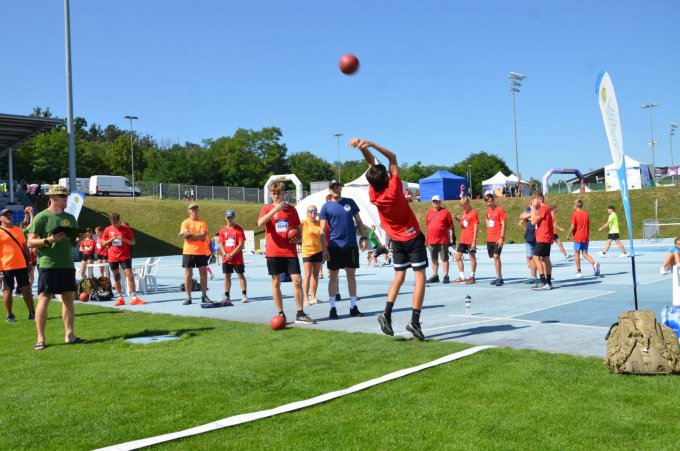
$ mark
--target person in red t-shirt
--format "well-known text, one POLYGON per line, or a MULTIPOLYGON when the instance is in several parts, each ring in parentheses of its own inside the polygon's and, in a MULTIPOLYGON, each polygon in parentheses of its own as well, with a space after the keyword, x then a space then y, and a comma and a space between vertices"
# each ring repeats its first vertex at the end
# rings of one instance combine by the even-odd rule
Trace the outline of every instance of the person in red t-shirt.
POLYGON ((588 212, 583 209, 583 201, 579 199, 574 202, 574 211, 571 218, 571 224, 567 240, 573 235, 574 239, 574 251, 575 263, 577 271, 576 278, 582 277, 580 262, 580 255, 583 254, 583 257, 592 265, 595 277, 600 275, 600 265, 588 254, 590 221, 588 212))
MULTIPOLYGON (((92 264, 94 261, 95 248, 96 246, 95 240, 92 239, 92 231, 88 228, 85 233, 85 235, 80 241, 79 250, 81 253, 81 264, 80 273, 82 278, 85 279, 86 277, 86 268, 88 264, 92 264)), ((91 267, 87 275, 89 276, 93 276, 93 271, 91 267)))
POLYGON ((272 291, 274 303, 279 315, 285 317, 282 299, 280 274, 286 273, 290 276, 293 284, 296 307, 296 324, 315 324, 317 323, 303 311, 303 297, 300 265, 297 255, 297 240, 288 240, 288 231, 296 228, 300 232, 300 221, 296 209, 288 204, 286 198, 285 185, 281 182, 273 182, 268 189, 273 202, 264 206, 261 211, 257 223, 257 227, 265 227, 266 236, 265 247, 265 253, 267 262, 268 272, 272 279, 272 291))
POLYGON ((554 240, 554 223, 552 213, 548 205, 544 204, 544 198, 541 193, 537 192, 532 195, 531 205, 531 215, 530 219, 531 223, 537 226, 536 231, 536 244, 534 254, 534 259, 539 275, 539 282, 532 288, 535 290, 550 290, 553 288, 551 279, 552 267, 550 257, 551 246, 554 240))
POLYGON ((420 322, 420 316, 425 292, 426 276, 425 272, 428 264, 425 240, 415 216, 402 192, 402 182, 400 178, 396 155, 392 152, 372 142, 352 137, 347 146, 359 148, 369 166, 366 176, 369 183, 369 196, 371 203, 377 207, 382 227, 392 241, 393 257, 395 277, 389 288, 385 311, 377 317, 383 333, 392 336, 394 332, 392 326, 391 313, 400 289, 405 279, 405 272, 409 267, 413 268, 415 281, 412 304, 412 318, 405 328, 421 341, 425 339, 420 322), (382 164, 378 164, 369 149, 371 146, 387 158, 389 170, 382 164))
POLYGON ((130 247, 136 244, 134 235, 130 228, 120 222, 120 216, 117 212, 110 215, 110 225, 102 233, 102 243, 107 249, 109 266, 113 276, 114 286, 118 294, 118 298, 115 304, 116 306, 125 305, 125 302, 122 291, 120 268, 122 268, 130 291, 131 305, 141 305, 147 303, 137 296, 136 287, 132 270, 132 261, 130 251, 130 247))
POLYGON ((469 197, 465 197, 459 202, 463 208, 463 213, 455 218, 461 226, 461 234, 455 257, 459 271, 459 277, 453 282, 457 284, 472 284, 476 283, 475 275, 477 264, 476 253, 476 249, 478 237, 478 227, 480 222, 476 211, 472 209, 469 197), (470 277, 466 279, 464 271, 464 265, 462 257, 463 253, 468 253, 471 264, 471 270, 470 277))
POLYGON ((439 195, 434 195, 431 200, 434 207, 427 212, 425 221, 427 228, 426 244, 430 252, 430 256, 432 263, 433 276, 426 281, 428 283, 439 283, 438 269, 439 265, 437 260, 441 259, 444 273, 442 283, 449 284, 449 245, 455 245, 456 239, 453 224, 453 220, 449 211, 441 206, 441 199, 439 195))
MULTIPOLYGON (((103 264, 108 262, 107 249, 103 242, 105 241, 103 238, 103 230, 104 230, 101 226, 97 226, 95 229, 96 236, 95 255, 98 264, 103 264)), ((100 276, 105 276, 105 274, 108 274, 107 269, 102 265, 100 268, 100 276)))
POLYGON ((244 273, 245 269, 244 260, 242 251, 245 244, 245 236, 243 228, 235 223, 235 211, 230 209, 225 212, 226 225, 220 229, 219 234, 220 252, 222 256, 222 270, 225 275, 224 286, 224 297, 221 302, 224 304, 231 304, 230 298, 231 276, 234 272, 238 276, 242 293, 241 303, 248 303, 247 292, 247 284, 244 273))
POLYGON ((503 208, 496 205, 494 195, 489 193, 484 196, 487 205, 486 216, 486 222, 487 230, 486 234, 487 248, 489 258, 493 258, 495 267, 496 279, 489 284, 496 286, 502 286, 504 283, 502 276, 502 266, 500 256, 504 243, 506 220, 506 214, 503 208))

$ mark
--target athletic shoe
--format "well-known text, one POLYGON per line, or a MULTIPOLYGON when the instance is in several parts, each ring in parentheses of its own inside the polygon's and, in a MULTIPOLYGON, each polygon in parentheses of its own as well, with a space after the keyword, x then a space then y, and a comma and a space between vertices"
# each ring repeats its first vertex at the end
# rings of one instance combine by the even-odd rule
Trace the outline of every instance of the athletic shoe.
POLYGON ((183 305, 188 305, 192 304, 192 302, 191 298, 187 298, 183 303, 183 305))
POLYGON ((296 315, 296 318, 295 323, 298 324, 312 325, 317 323, 316 320, 315 320, 310 317, 305 313, 300 314, 296 315))
POLYGON ((535 279, 537 280, 536 284, 532 287, 533 290, 542 288, 543 285, 545 285, 545 283, 540 281, 540 279, 535 279))
POLYGON ((342 301, 342 299, 340 293, 337 293, 335 297, 335 301, 337 302, 342 301))
POLYGON ((467 281, 465 279, 458 277, 460 278, 455 279, 453 283, 456 284, 463 284, 467 281))
POLYGON ((670 270, 665 268, 666 267, 661 267, 660 270, 660 274, 662 275, 666 275, 671 273, 671 271, 670 270))
POLYGON ((214 304, 214 302, 212 300, 211 301, 207 295, 203 295, 201 298, 201 303, 210 304, 214 304))
POLYGON ((137 296, 136 296, 134 297, 133 297, 130 303, 132 305, 143 305, 148 303, 137 296))
MULTIPOLYGON (((227 299, 223 301, 220 301, 220 305, 228 307, 231 306, 233 306, 233 303, 229 300, 231 299, 227 299)), ((214 304, 211 302, 207 303, 210 304, 214 304)))
POLYGON ((35 313, 29 313, 28 318, 26 319, 31 320, 35 320, 35 313))
POLYGON ((114 305, 116 306, 120 306, 125 305, 125 301, 123 297, 122 296, 118 298, 114 305))
POLYGON ((220 303, 230 302, 230 297, 225 295, 220 301, 220 303))
POLYGON ((354 306, 354 307, 350 309, 350 317, 363 317, 363 314, 359 311, 358 306, 354 306))
POLYGON ((475 278, 473 277, 468 278, 465 282, 465 284, 475 284, 476 282, 475 278))
POLYGON ((494 286, 495 286, 498 280, 499 279, 496 279, 492 280, 489 284, 489 285, 494 286))
POLYGON ((329 315, 329 319, 338 319, 337 309, 334 307, 330 309, 329 315))
POLYGON ((446 274, 443 278, 442 283, 445 284, 449 284, 450 282, 449 276, 447 275, 446 274))
POLYGON ((12 314, 11 314, 7 316, 6 321, 8 323, 16 323, 16 319, 14 315, 12 314))
POLYGON ((597 253, 602 257, 604 258, 606 255, 606 253, 602 252, 597 253))
POLYGON ((495 282, 495 286, 503 286, 504 284, 504 282, 502 278, 497 278, 495 282))
POLYGON ((411 321, 406 325, 406 330, 413 334, 414 336, 420 340, 425 340, 425 337, 421 329, 421 327, 420 323, 415 323, 411 321))
POLYGON ((597 262, 594 268, 594 275, 597 276, 595 277, 600 276, 600 264, 598 263, 597 262))
POLYGON ((378 317, 378 321, 380 325, 382 332, 387 335, 392 336, 394 335, 394 332, 392 328, 391 321, 391 317, 387 317, 384 313, 381 313, 378 317))
POLYGON ((425 281, 427 282, 425 283, 439 283, 440 281, 438 275, 434 275, 425 281))
POLYGON ((574 260, 574 256, 570 254, 567 254, 565 257, 565 261, 569 262, 570 261, 574 260))
POLYGON ((625 258, 629 257, 629 254, 625 253, 620 254, 618 257, 621 258, 625 258))
POLYGON ((581 272, 577 272, 575 276, 577 278, 581 278, 583 277, 581 272))
POLYGON ((241 300, 242 303, 248 303, 248 300, 247 295, 243 294, 241 300))
POLYGON ((533 290, 538 291, 548 291, 553 289, 553 288, 552 284, 545 283, 533 288, 533 290))
POLYGON ((523 283, 524 284, 536 284, 538 281, 538 279, 529 277, 531 278, 526 279, 523 283))

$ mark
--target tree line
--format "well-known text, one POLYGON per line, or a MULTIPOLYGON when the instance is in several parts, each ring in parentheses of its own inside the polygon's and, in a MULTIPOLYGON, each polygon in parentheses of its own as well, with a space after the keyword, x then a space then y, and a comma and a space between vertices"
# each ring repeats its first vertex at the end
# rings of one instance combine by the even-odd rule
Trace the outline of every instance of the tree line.
MULTIPOLYGON (((133 139, 135 175, 136 181, 222 186, 262 187, 270 175, 294 173, 309 190, 309 182, 338 179, 338 162, 329 162, 310 151, 300 151, 289 155, 286 144, 282 142, 283 132, 277 127, 267 127, 257 130, 239 128, 232 136, 206 139, 201 143, 167 144, 160 143, 154 137, 124 130, 113 124, 103 126, 95 123, 89 124, 85 118, 75 117, 74 125, 77 177, 88 177, 98 174, 109 174, 130 177, 131 171, 130 139, 133 139)), ((68 136, 65 125, 35 136, 21 145, 14 154, 14 172, 16 180, 23 179, 30 183, 51 183, 68 175, 68 136)), ((401 162, 400 175, 403 180, 417 182, 438 170, 447 170, 464 178, 471 167, 474 193, 481 193, 481 181, 490 177, 500 170, 507 174, 511 172, 502 158, 482 151, 471 154, 462 161, 449 165, 444 163, 458 152, 441 150, 436 157, 442 161, 442 165, 424 165, 419 161, 414 164, 401 162)), ((341 182, 346 183, 359 177, 366 169, 365 161, 358 159, 341 162, 340 168, 341 182)), ((38 117, 52 117, 50 110, 35 107, 31 115, 38 117)), ((7 159, 0 159, 0 171, 7 175, 7 159)))

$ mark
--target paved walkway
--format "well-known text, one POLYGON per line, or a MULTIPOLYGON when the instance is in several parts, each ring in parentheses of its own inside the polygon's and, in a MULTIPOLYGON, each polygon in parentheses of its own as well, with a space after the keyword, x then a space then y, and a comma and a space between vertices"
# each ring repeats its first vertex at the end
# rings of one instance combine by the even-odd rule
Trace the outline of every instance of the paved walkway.
MULTIPOLYGON (((592 242, 591 253, 601 265, 602 277, 595 278, 588 262, 583 265, 584 278, 576 279, 574 263, 565 261, 557 248, 552 252, 554 291, 534 292, 523 282, 528 275, 523 244, 507 245, 502 256, 505 285, 501 287, 489 286, 494 277, 493 263, 484 252, 480 252, 476 285, 430 284, 427 288, 422 316, 423 330, 428 339, 462 342, 474 345, 491 345, 590 356, 603 357, 606 349, 604 337, 619 312, 634 309, 631 258, 618 258, 619 252, 615 245, 604 259, 597 254, 603 247, 604 242, 592 242), (472 299, 470 313, 466 314, 464 298, 469 295, 472 299)), ((266 262, 262 255, 247 255, 246 262, 249 304, 241 304, 238 278, 233 278, 231 294, 236 301, 234 307, 201 309, 194 294, 194 304, 183 307, 184 293, 179 291, 179 284, 183 282, 180 256, 162 257, 158 276, 159 292, 145 295, 148 305, 118 307, 137 311, 217 318, 221 319, 266 324, 275 313, 271 296, 271 280, 266 271, 266 262)), ((350 318, 347 288, 344 277, 339 278, 343 300, 338 303, 339 320, 328 320, 328 303, 307 306, 304 310, 319 322, 314 326, 293 326, 343 331, 381 334, 376 318, 384 308, 386 292, 393 275, 392 267, 366 268, 362 257, 362 268, 357 271, 359 307, 364 314, 363 318, 350 318)), ((659 267, 673 240, 665 240, 658 242, 636 242, 636 266, 639 308, 655 310, 659 319, 662 306, 672 303, 672 277, 659 275, 659 267)), ((393 324, 396 335, 411 338, 404 328, 409 320, 413 277, 410 271, 393 311, 393 324)), ((223 295, 223 276, 219 265, 211 265, 216 278, 209 282, 209 297, 218 301, 223 295)), ((291 284, 283 283, 284 306, 290 322, 295 313, 291 284)), ((327 299, 327 277, 320 281, 319 299, 327 299)), ((450 273, 452 281, 458 275, 453 262, 450 273)), ((573 243, 565 243, 566 250, 571 251, 573 243)), ((113 302, 100 303, 111 307, 113 302)))

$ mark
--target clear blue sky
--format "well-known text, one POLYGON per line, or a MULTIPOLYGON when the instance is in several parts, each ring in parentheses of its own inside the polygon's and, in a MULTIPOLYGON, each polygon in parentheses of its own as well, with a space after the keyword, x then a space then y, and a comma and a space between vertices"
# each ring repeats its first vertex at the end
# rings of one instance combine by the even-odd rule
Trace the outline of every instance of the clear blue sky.
MULTIPOLYGON (((247 2, 131 0, 103 1, 71 0, 74 114, 103 125, 113 123, 128 129, 125 114, 140 116, 134 128, 167 143, 195 142, 232 134, 237 128, 280 127, 289 152, 310 151, 332 162, 338 158, 334 133, 342 132, 341 159, 359 159, 359 153, 343 146, 352 135, 373 140, 397 152, 400 162, 451 165, 480 150, 501 156, 515 170, 512 105, 507 76, 511 70, 527 76, 517 102, 520 170, 524 178, 542 176, 549 167, 579 168, 583 172, 612 162, 594 89, 599 70, 609 71, 616 89, 623 126, 624 151, 631 157, 651 164, 649 113, 639 105, 653 102, 661 104, 653 112, 657 166, 670 165, 669 122, 680 122, 680 1, 531 1, 379 1, 375 0, 309 1, 252 0, 247 2), (357 76, 343 76, 336 67, 342 53, 355 53, 363 63, 357 76)), ((63 15, 63 1, 3 0, 0 4, 0 67, 0 113, 29 114, 34 106, 50 107, 57 116, 66 117, 63 15)), ((675 164, 680 164, 680 132, 676 138, 675 164)))

